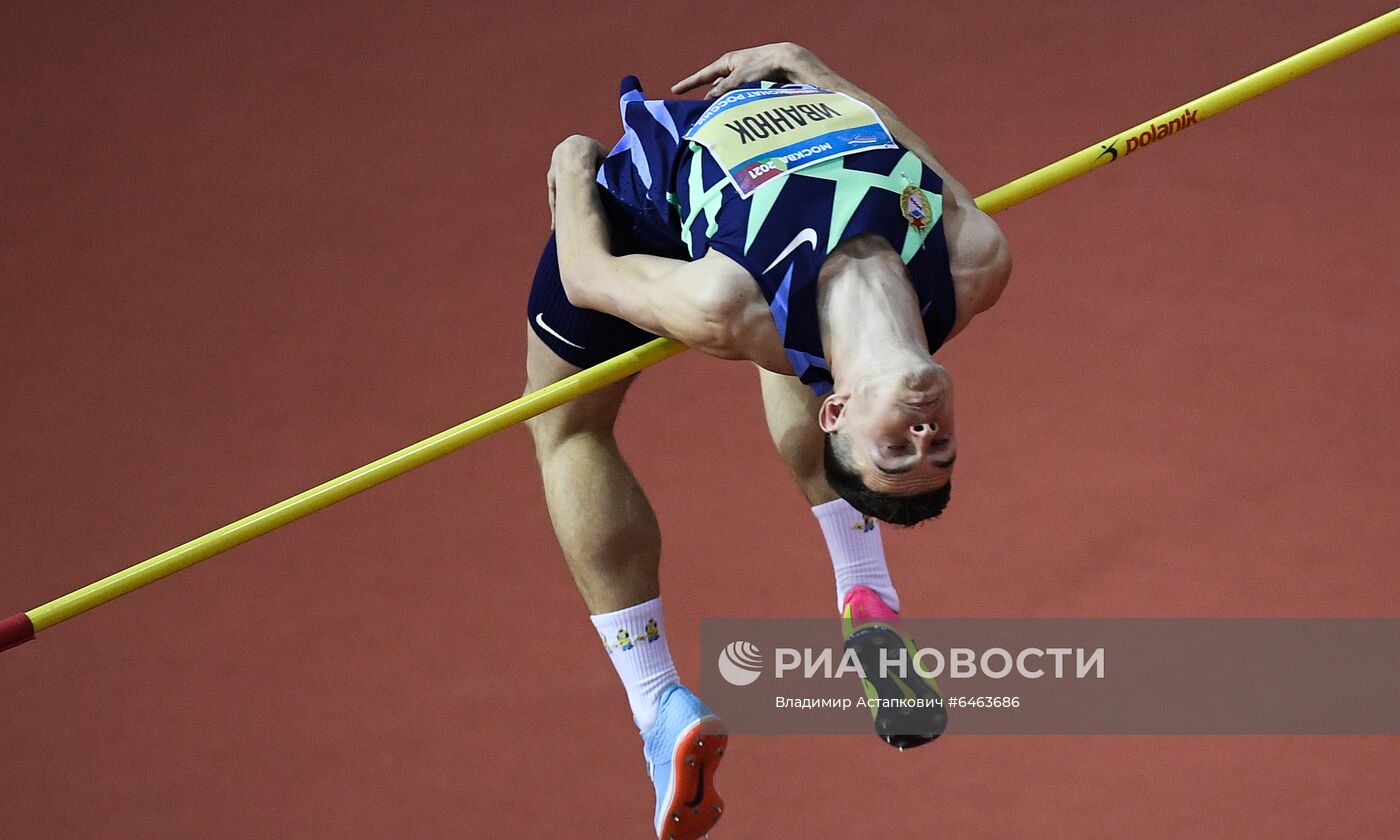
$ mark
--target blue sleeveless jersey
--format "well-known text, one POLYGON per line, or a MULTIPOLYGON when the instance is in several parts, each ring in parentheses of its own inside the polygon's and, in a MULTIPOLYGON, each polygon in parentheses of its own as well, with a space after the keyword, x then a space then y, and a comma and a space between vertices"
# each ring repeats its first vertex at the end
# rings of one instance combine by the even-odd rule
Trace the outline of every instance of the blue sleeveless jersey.
POLYGON ((831 389, 831 376, 823 353, 817 313, 817 278, 826 256, 843 240, 862 234, 880 234, 900 253, 916 292, 930 349, 939 348, 956 322, 956 309, 941 211, 943 182, 915 154, 903 148, 870 149, 834 158, 773 178, 744 199, 709 150, 684 136, 713 103, 702 100, 648 100, 635 77, 628 76, 621 83, 621 110, 625 133, 601 166, 597 181, 633 213, 631 236, 658 255, 697 258, 714 248, 746 268, 761 287, 795 374, 819 395, 831 389))

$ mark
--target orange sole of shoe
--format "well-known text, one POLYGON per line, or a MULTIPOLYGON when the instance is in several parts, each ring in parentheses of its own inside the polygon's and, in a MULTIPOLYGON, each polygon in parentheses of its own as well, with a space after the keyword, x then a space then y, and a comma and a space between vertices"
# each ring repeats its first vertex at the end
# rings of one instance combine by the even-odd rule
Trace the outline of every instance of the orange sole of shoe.
POLYGON ((700 840, 713 828, 723 814, 724 800, 714 789, 713 776, 727 748, 728 734, 722 722, 715 717, 696 722, 679 740, 673 758, 674 787, 658 831, 658 840, 700 840))

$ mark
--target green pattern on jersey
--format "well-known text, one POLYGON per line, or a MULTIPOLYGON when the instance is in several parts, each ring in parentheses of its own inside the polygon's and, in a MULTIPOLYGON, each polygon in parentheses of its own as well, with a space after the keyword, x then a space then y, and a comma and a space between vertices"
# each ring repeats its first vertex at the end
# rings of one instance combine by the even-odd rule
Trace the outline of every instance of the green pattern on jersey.
MULTIPOLYGON (((806 177, 835 181, 834 198, 825 222, 813 221, 813 228, 826 224, 826 253, 830 253, 840 242, 842 235, 855 212, 870 190, 880 189, 899 197, 907 186, 920 184, 923 163, 913 152, 906 152, 888 173, 847 169, 844 164, 846 157, 826 161, 777 178, 763 185, 747 199, 750 203, 744 250, 747 255, 789 179, 806 177)), ((712 236, 717 227, 720 208, 726 197, 724 188, 730 183, 722 178, 707 191, 703 189, 701 155, 693 145, 688 176, 690 193, 693 198, 689 217, 683 221, 681 232, 687 248, 691 248, 690 227, 701 213, 707 214, 707 236, 712 236)), ((907 264, 914 256, 940 217, 943 199, 938 193, 926 193, 932 215, 922 231, 909 226, 903 243, 890 243, 899 248, 902 260, 907 264)), ((743 201, 731 192, 727 200, 743 201)))
MULTIPOLYGON (((907 186, 920 184, 922 161, 912 152, 907 152, 889 173, 883 174, 846 169, 842 158, 813 166, 785 177, 803 176, 828 179, 837 182, 826 249, 828 253, 838 245, 842 234, 857 208, 871 189, 882 189, 900 195, 907 186)), ((941 215, 942 195, 926 195, 930 203, 931 219, 921 232, 910 226, 903 243, 890 243, 900 248, 902 260, 906 263, 915 255, 928 232, 941 215)))
POLYGON ((682 239, 688 251, 694 252, 691 231, 694 222, 699 214, 703 213, 707 214, 706 238, 712 237, 718 227, 718 215, 725 186, 729 183, 726 179, 720 179, 706 192, 704 188, 703 168, 704 150, 698 143, 690 142, 690 153, 688 179, 688 191, 692 199, 691 214, 684 220, 681 229, 682 239))

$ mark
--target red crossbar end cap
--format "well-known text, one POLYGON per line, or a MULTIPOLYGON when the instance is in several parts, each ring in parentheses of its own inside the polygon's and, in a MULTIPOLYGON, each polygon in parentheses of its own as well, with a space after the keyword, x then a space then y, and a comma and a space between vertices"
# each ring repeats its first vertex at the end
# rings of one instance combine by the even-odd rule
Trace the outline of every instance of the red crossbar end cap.
POLYGON ((0 621, 0 652, 34 639, 34 628, 27 614, 19 614, 0 621))

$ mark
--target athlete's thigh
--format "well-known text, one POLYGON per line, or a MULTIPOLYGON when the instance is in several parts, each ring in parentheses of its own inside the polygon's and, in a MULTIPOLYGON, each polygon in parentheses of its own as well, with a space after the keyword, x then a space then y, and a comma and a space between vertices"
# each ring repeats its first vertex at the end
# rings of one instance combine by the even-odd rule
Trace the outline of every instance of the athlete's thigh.
MULTIPOLYGON (((533 419, 529 425, 537 436, 564 436, 586 432, 607 431, 612 428, 625 395, 635 375, 576 398, 533 419)), ((578 373, 582 369, 562 359, 542 341, 533 329, 527 328, 527 375, 526 394, 578 373)))
MULTIPOLYGON (((529 390, 535 390, 647 343, 656 337, 619 318, 592 310, 576 307, 568 300, 560 278, 556 241, 551 235, 539 260, 527 302, 527 377, 529 390)), ((577 399, 543 415, 546 420, 530 424, 533 430, 565 433, 610 428, 628 385, 624 381, 577 399)), ((623 249, 632 243, 622 242, 623 249)))

